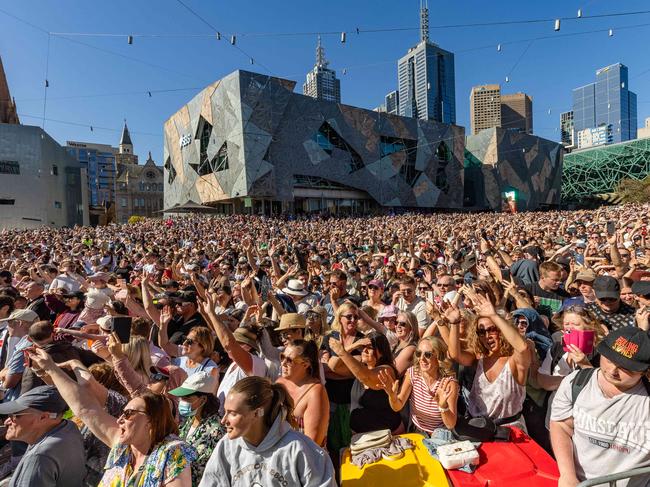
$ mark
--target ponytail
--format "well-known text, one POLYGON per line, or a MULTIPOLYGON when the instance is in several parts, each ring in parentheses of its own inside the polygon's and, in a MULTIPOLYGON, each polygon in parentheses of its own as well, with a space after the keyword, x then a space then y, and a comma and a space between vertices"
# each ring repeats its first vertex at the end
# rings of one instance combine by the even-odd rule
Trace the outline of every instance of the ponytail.
POLYGON ((251 410, 262 408, 264 411, 264 421, 266 426, 270 428, 278 415, 283 414, 282 419, 288 421, 292 427, 296 428, 296 422, 293 416, 293 401, 284 387, 280 384, 273 384, 269 379, 255 376, 249 376, 237 382, 232 388, 230 393, 239 393, 244 395, 246 404, 251 410))

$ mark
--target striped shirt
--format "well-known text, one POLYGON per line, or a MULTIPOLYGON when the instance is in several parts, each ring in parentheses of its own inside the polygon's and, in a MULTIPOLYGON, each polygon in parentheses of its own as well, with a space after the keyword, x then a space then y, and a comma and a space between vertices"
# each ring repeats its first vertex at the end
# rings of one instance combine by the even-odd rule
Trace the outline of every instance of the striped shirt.
POLYGON ((441 378, 436 381, 430 389, 424 378, 421 374, 414 371, 413 365, 407 370, 412 386, 412 390, 410 396, 410 409, 411 419, 418 429, 431 433, 437 428, 445 427, 442 418, 437 402, 436 395, 437 390, 443 379, 441 378))

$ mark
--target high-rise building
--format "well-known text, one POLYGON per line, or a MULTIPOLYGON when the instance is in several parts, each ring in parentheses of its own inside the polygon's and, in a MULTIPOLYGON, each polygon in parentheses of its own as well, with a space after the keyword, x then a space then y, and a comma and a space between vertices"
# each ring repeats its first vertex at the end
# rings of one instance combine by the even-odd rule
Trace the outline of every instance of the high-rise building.
POLYGON ((501 127, 506 129, 528 134, 533 134, 533 123, 532 98, 528 95, 524 93, 516 93, 514 94, 505 94, 501 95, 501 127))
POLYGON ((476 86, 472 88, 470 96, 470 115, 471 131, 474 136, 486 128, 501 127, 501 94, 500 85, 495 84, 476 86))
POLYGON ((563 145, 568 146, 574 146, 574 115, 573 111, 568 111, 560 114, 560 119, 561 141, 563 145))
POLYGON ((425 3, 420 10, 420 41, 416 46, 409 49, 408 53, 398 61, 399 114, 404 116, 437 121, 445 123, 455 123, 455 86, 454 55, 429 41, 428 22, 428 9, 425 3))
POLYGON ((8 84, 4 70, 1 57, 0 58, 0 123, 16 124, 20 123, 17 113, 15 100, 11 97, 8 84))
POLYGON ((637 131, 637 138, 640 139, 646 138, 650 138, 650 117, 649 117, 645 119, 645 124, 643 128, 639 128, 637 131))
MULTIPOLYGON (((115 202, 116 153, 118 149, 109 145, 85 142, 71 141, 67 141, 66 150, 72 157, 80 163, 82 168, 86 169, 88 182, 88 203, 90 207, 102 207, 107 208, 115 202)), ((92 223, 98 223, 94 221, 92 223)))
POLYGON ((392 114, 399 114, 399 92, 395 90, 388 93, 385 97, 385 102, 384 104, 386 112, 392 114))
POLYGON ((340 80, 336 78, 336 71, 328 68, 329 62, 325 59, 324 49, 321 44, 321 39, 319 35, 316 52, 316 63, 311 71, 306 75, 306 81, 303 85, 303 94, 320 100, 331 101, 341 103, 340 84, 340 80))
POLYGON ((574 131, 578 148, 584 148, 594 145, 600 145, 620 142, 635 139, 637 135, 637 95, 629 90, 628 81, 628 68, 619 62, 596 71, 596 81, 573 90, 574 131))

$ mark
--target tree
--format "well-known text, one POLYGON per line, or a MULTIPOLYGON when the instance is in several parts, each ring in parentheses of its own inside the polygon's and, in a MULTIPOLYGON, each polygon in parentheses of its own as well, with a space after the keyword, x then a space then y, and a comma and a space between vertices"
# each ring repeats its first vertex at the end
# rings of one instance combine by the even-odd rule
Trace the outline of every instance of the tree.
POLYGON ((643 203, 650 202, 650 174, 641 180, 631 179, 622 179, 619 183, 617 193, 623 203, 643 203))
POLYGON ((128 224, 135 224, 141 222, 145 220, 146 219, 142 216, 132 215, 134 216, 129 217, 128 222, 128 224))

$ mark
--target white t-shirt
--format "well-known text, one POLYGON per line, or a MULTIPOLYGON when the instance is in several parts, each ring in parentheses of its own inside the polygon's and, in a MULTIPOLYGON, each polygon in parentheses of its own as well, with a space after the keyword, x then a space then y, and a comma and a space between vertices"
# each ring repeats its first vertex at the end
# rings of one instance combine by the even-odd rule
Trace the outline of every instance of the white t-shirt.
MULTIPOLYGON (((577 372, 572 373, 562 381, 552 404, 551 420, 560 421, 573 417, 574 426, 573 441, 574 461, 578 478, 582 480, 650 465, 650 398, 642 382, 630 390, 611 398, 606 397, 599 386, 597 378, 601 369, 596 369, 589 381, 579 394, 574 407, 572 407, 571 384, 577 372)), ((648 475, 633 479, 618 481, 617 487, 638 487, 650 485, 648 475)))
MULTIPOLYGON (((558 376, 565 377, 575 370, 578 370, 571 367, 567 361, 569 353, 565 351, 551 372, 552 356, 550 348, 538 371, 539 374, 550 376, 558 376)), ((547 429, 550 429, 551 408, 549 406, 546 413, 545 424, 547 429)), ((549 400, 548 404, 552 404, 557 391, 552 391, 549 400)))
MULTIPOLYGON (((224 409, 225 398, 236 382, 248 376, 234 361, 229 366, 219 386, 217 393, 220 403, 220 413, 223 417, 224 409)), ((251 376, 267 377, 267 368, 263 359, 255 355, 251 355, 252 359, 252 371, 251 376)))

